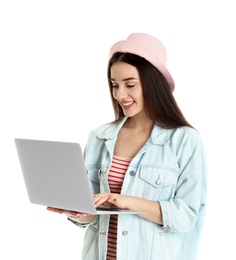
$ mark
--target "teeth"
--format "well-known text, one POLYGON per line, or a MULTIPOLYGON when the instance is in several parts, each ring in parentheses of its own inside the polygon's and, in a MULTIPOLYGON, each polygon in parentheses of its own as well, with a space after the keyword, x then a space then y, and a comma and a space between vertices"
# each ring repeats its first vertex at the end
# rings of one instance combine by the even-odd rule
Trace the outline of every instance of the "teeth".
POLYGON ((128 106, 132 104, 134 102, 129 102, 127 103, 123 103, 123 106, 128 106))

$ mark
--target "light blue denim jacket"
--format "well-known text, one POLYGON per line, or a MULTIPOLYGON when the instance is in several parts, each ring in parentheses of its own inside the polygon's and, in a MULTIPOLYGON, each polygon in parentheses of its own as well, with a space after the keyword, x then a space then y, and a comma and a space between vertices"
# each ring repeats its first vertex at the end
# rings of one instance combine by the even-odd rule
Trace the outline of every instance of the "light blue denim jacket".
MULTIPOLYGON (((149 138, 146 143, 132 160, 127 170, 122 188, 121 193, 160 202, 163 218, 163 226, 134 215, 119 215, 118 219, 117 242, 117 260, 192 260, 196 259, 200 235, 204 218, 206 198, 206 176, 207 178, 205 159, 201 138, 196 130, 187 126, 172 130, 163 129, 155 125, 149 138)), ((93 194, 103 192, 109 192, 108 175, 117 135, 126 118, 119 122, 103 125, 91 132, 84 153, 84 158, 93 194)), ((107 244, 107 235, 109 223, 109 215, 96 216, 95 221, 88 226, 85 233, 82 260, 105 260, 107 244)))

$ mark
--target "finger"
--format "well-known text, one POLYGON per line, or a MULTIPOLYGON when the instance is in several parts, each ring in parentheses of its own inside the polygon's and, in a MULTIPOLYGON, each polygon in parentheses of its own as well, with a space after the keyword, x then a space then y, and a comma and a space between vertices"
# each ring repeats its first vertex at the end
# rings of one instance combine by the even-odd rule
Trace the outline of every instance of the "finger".
POLYGON ((50 207, 48 206, 46 209, 49 211, 57 213, 63 213, 64 210, 62 209, 50 207))
POLYGON ((107 200, 107 194, 101 193, 102 194, 98 194, 94 195, 93 200, 94 198, 94 202, 95 204, 100 203, 100 204, 105 201, 107 200))
POLYGON ((78 215, 76 213, 68 211, 64 211, 63 214, 64 214, 68 217, 75 217, 78 215))
POLYGON ((68 217, 85 217, 91 215, 90 213, 79 212, 67 211, 62 212, 68 217))
POLYGON ((106 195, 98 196, 94 199, 94 203, 96 207, 103 204, 104 205, 108 203, 109 196, 107 193, 106 195))

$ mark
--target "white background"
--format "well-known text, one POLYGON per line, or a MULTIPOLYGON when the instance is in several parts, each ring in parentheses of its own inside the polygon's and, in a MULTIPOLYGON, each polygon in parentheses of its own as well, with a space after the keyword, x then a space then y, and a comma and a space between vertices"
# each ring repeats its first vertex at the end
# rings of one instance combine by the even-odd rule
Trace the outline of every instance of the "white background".
POLYGON ((199 251, 199 260, 218 259, 236 259, 234 235, 236 231, 235 226, 235 183, 236 179, 235 160, 235 73, 236 47, 235 27, 236 21, 234 1, 198 1, 182 0, 177 1, 121 0, 88 0, 84 1, 58 0, 0 0, 0 203, 0 234, 1 242, 0 259, 80 259, 84 231, 66 221, 64 216, 49 212, 43 207, 29 204, 14 144, 14 137, 80 142, 85 145, 89 131, 101 124, 113 120, 113 115, 106 78, 106 67, 109 48, 117 41, 126 38, 131 32, 146 32, 154 35, 164 43, 168 52, 168 67, 176 83, 175 97, 187 118, 200 132, 204 141, 208 164, 208 200, 207 213, 199 251))

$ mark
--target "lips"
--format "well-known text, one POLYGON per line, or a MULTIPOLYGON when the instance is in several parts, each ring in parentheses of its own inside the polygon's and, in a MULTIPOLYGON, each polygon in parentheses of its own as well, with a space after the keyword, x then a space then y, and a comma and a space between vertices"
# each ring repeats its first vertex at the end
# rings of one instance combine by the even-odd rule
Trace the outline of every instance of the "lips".
POLYGON ((134 103, 134 101, 129 101, 131 102, 122 102, 121 104, 124 109, 127 109, 131 108, 134 103))

